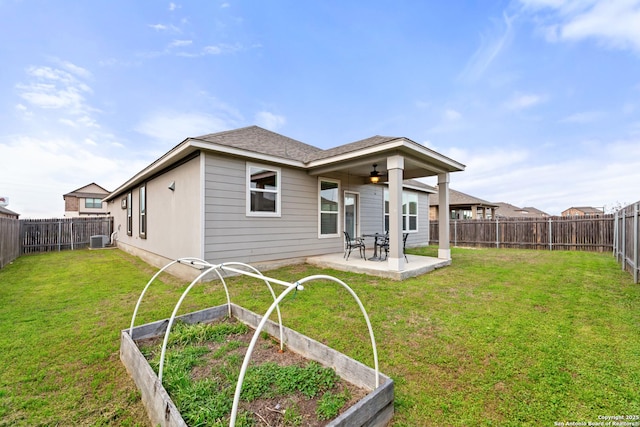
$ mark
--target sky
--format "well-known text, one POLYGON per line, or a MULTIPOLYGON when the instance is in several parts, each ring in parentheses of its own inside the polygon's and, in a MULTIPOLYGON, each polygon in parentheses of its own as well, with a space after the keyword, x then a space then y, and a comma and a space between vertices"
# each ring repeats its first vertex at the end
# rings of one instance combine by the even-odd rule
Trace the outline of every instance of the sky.
POLYGON ((324 149, 378 135, 406 137, 466 165, 466 171, 451 174, 451 188, 493 202, 506 202, 521 207, 535 207, 555 216, 571 206, 599 206, 607 211, 640 200, 640 0, 594 0, 424 1, 264 0, 156 1, 94 0, 90 1, 0 0, 0 196, 9 197, 8 208, 24 218, 63 217, 63 195, 93 182, 111 191, 187 137, 256 125, 324 149))

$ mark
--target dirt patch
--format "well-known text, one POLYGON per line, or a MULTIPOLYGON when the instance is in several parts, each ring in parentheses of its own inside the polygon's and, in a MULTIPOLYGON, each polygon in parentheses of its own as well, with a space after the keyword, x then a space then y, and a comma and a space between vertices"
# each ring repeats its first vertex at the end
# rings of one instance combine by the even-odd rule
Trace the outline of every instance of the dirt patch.
MULTIPOLYGON (((299 392, 267 398, 263 397, 250 401, 240 400, 238 415, 245 411, 253 417, 255 426, 324 426, 331 420, 320 420, 317 413, 318 404, 322 396, 308 397, 299 392)), ((220 365, 232 357, 241 362, 244 358, 250 342, 254 334, 254 329, 250 328, 247 333, 230 335, 223 342, 207 342, 206 346, 210 351, 200 358, 200 363, 192 369, 190 375, 192 380, 196 381, 212 377, 220 365), (221 350, 226 353, 223 360, 218 356, 221 350), (235 343, 232 349, 228 349, 231 342, 235 343)), ((296 353, 285 348, 282 352, 279 342, 268 334, 262 333, 254 348, 251 359, 250 366, 259 366, 270 363, 280 366, 296 366, 303 367, 309 365, 309 360, 296 353)), ((358 387, 340 378, 330 391, 334 394, 345 394, 351 398, 340 408, 338 415, 344 412, 368 394, 367 390, 358 387)), ((162 344, 163 337, 137 341, 138 347, 155 350, 145 352, 148 361, 155 356, 162 344)), ((221 323, 240 323, 236 318, 225 319, 209 323, 213 325, 221 323)), ((235 390, 235 381, 232 386, 235 390)))

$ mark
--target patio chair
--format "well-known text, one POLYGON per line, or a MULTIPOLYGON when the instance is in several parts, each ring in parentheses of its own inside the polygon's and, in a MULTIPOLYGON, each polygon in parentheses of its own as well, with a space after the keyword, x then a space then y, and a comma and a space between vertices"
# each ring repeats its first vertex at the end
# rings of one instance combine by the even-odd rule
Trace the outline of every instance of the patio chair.
POLYGON ((409 235, 409 233, 404 233, 403 238, 403 254, 406 262, 408 263, 408 259, 405 252, 407 239, 409 235))
POLYGON ((384 259, 386 260, 388 256, 389 246, 389 233, 387 232, 384 237, 384 238, 379 239, 377 242, 377 246, 379 249, 379 256, 382 261, 382 251, 384 251, 385 255, 384 259))
POLYGON ((366 249, 364 241, 361 237, 357 237, 354 239, 352 239, 348 232, 344 231, 345 241, 345 254, 344 256, 345 260, 348 260, 352 250, 358 247, 360 254, 361 258, 366 259, 366 252, 365 254, 366 249))
MULTIPOLYGON (((385 253, 385 257, 384 259, 386 260, 388 256, 389 246, 389 239, 388 232, 385 236, 385 238, 381 240, 378 244, 378 246, 380 250, 380 254, 382 254, 383 249, 385 253)), ((408 233, 404 233, 403 238, 403 254, 406 262, 408 263, 408 259, 405 252, 406 246, 406 242, 408 238, 409 234, 408 233)))

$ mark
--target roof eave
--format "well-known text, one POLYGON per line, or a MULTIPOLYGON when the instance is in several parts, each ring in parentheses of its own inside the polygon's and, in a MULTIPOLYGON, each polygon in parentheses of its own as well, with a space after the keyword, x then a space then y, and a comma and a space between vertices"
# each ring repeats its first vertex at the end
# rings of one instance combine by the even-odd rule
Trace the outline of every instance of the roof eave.
POLYGON ((219 144, 194 138, 187 138, 163 156, 135 175, 115 190, 103 200, 108 202, 121 194, 145 181, 146 179, 192 153, 199 150, 218 153, 250 159, 257 161, 272 163, 300 168, 305 168, 304 162, 285 159, 280 157, 258 153, 219 144))
POLYGON ((391 155, 394 151, 398 151, 415 155, 433 166, 434 170, 445 172, 452 172, 463 171, 466 166, 462 164, 423 146, 405 138, 398 138, 387 142, 373 146, 337 155, 308 162, 306 166, 311 170, 316 169, 322 169, 328 166, 340 163, 344 163, 365 157, 380 155, 387 152, 391 155))

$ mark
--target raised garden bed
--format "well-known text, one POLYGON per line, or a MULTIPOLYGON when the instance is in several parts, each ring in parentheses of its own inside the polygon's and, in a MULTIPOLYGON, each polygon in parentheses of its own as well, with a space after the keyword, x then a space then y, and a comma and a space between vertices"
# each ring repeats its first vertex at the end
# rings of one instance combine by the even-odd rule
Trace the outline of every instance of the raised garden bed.
MULTIPOLYGON (((333 394, 351 397, 339 415, 330 421, 312 420, 309 413, 317 413, 317 402, 311 403, 294 396, 271 399, 260 399, 256 406, 250 407, 243 401, 243 413, 256 414, 257 425, 316 425, 339 426, 385 426, 393 417, 393 380, 378 372, 379 385, 376 389, 376 374, 374 370, 322 344, 286 327, 282 328, 283 341, 287 346, 283 354, 279 352, 279 346, 273 344, 269 350, 265 343, 279 341, 280 328, 277 323, 267 320, 263 328, 262 349, 271 352, 271 357, 254 350, 254 364, 266 361, 284 365, 292 363, 307 367, 310 360, 326 367, 332 368, 342 381, 333 389, 333 394), (287 406, 298 412, 299 416, 285 418, 287 406), (295 424, 304 419, 305 424, 295 424)), ((153 341, 162 340, 170 320, 166 319, 121 331, 121 359, 140 390, 143 401, 153 425, 170 426, 187 426, 175 404, 142 352, 141 347, 152 345, 153 341)), ((230 306, 232 321, 239 321, 254 329, 258 327, 263 317, 234 304, 229 304, 207 309, 177 317, 176 321, 188 324, 218 322, 228 317, 230 306)), ((206 368, 198 367, 196 375, 205 375, 206 368)))

